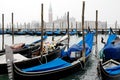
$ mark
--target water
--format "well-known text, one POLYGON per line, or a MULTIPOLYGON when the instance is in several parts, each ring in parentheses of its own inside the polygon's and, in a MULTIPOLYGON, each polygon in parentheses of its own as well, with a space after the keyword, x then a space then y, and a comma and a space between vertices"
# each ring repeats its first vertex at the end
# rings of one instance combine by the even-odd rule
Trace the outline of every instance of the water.
MULTIPOLYGON (((84 70, 79 71, 76 73, 61 79, 59 80, 99 80, 97 76, 97 69, 96 71, 98 61, 97 57, 94 55, 96 55, 95 50, 95 46, 93 46, 92 54, 89 61, 88 61, 84 70)), ((24 43, 28 44, 32 42, 41 38, 40 36, 30 36, 27 35, 23 36, 15 36, 14 40, 16 41, 14 42, 15 44, 18 43, 24 43)), ((74 44, 79 42, 79 41, 83 38, 75 35, 74 36, 70 36, 70 46, 74 44)), ((101 41, 101 37, 104 37, 106 42, 108 36, 104 35, 98 35, 98 49, 97 49, 98 51, 105 45, 101 44, 100 39, 101 41)), ((5 44, 7 45, 11 45, 12 43, 12 39, 11 35, 5 35, 5 44)), ((0 80, 8 80, 8 79, 7 75, 0 75, 0 80)), ((47 41, 51 41, 52 39, 52 38, 50 35, 47 40, 47 41)), ((56 36, 55 39, 56 40, 62 36, 56 36)), ((0 41, 2 41, 2 37, 0 34, 0 41)), ((0 42, 0 46, 1 44, 0 48, 1 50, 2 42, 0 42)))

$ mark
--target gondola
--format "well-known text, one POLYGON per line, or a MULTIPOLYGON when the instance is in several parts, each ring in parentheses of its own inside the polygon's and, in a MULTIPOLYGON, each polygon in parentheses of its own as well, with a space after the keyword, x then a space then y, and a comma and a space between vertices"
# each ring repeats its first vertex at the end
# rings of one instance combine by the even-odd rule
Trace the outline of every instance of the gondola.
POLYGON ((28 30, 27 29, 26 34, 31 35, 31 36, 35 34, 35 31, 31 30, 28 30))
POLYGON ((49 36, 52 36, 53 35, 53 31, 45 31, 45 34, 49 36))
MULTIPOLYGON (((25 56, 25 57, 29 57, 30 58, 32 54, 32 50, 33 51, 39 48, 40 46, 40 44, 41 40, 37 40, 35 41, 30 44, 18 43, 20 44, 15 44, 11 46, 13 50, 13 51, 15 54, 18 53, 25 56)), ((1 50, 0 52, 0 56, 1 55, 5 54, 5 50, 1 50)), ((43 40, 46 40, 47 38, 46 34, 44 37, 43 35, 43 40)))
POLYGON ((82 31, 79 31, 77 32, 78 36, 82 36, 82 31))
POLYGON ((60 29, 58 29, 52 33, 54 33, 54 35, 61 35, 61 33, 60 29))
POLYGON ((98 75, 101 80, 120 80, 120 53, 119 55, 120 51, 120 40, 115 33, 113 33, 109 34, 109 36, 107 42, 103 48, 100 52, 100 60, 97 68, 98 70, 98 75))
MULTIPOLYGON (((61 52, 64 51, 65 47, 66 49, 66 45, 64 45, 64 41, 68 38, 67 37, 63 37, 60 39, 59 40, 56 44, 56 46, 54 43, 54 47, 52 43, 50 45, 49 43, 49 48, 44 48, 46 47, 42 48, 44 49, 43 55, 41 55, 40 51, 41 49, 40 48, 36 50, 32 51, 32 57, 31 58, 27 57, 24 56, 18 53, 16 54, 14 54, 14 60, 15 64, 19 66, 21 68, 27 67, 35 65, 38 65, 38 63, 41 63, 39 62, 44 63, 47 61, 49 61, 57 57, 59 57, 61 52)), ((0 74, 7 74, 7 64, 5 60, 5 55, 2 55, 2 57, 0 56, 0 60, 2 58, 2 59, 0 63, 0 74)), ((48 44, 42 44, 45 46, 48 46, 48 44)))
POLYGON ((112 59, 111 59, 106 62, 102 63, 102 61, 99 62, 98 69, 98 75, 101 80, 120 80, 120 63, 112 59))
POLYGON ((24 31, 18 31, 13 35, 26 35, 26 32, 24 31))
POLYGON ((64 35, 68 32, 66 31, 61 31, 61 34, 64 35))
MULTIPOLYGON (((32 67, 26 68, 28 67, 24 68, 19 68, 19 66, 14 63, 10 66, 9 67, 10 70, 10 67, 14 69, 12 69, 13 71, 13 77, 12 75, 8 78, 12 78, 16 80, 41 80, 39 79, 44 80, 57 80, 68 75, 80 70, 81 69, 84 67, 84 63, 83 58, 81 56, 82 51, 81 53, 83 47, 82 46, 82 41, 79 42, 79 43, 72 46, 65 52, 63 52, 64 56, 63 56, 56 58, 53 60, 47 63, 43 64, 39 63, 39 65, 35 65, 32 67), (76 56, 73 56, 74 55, 76 56)), ((88 35, 87 33, 85 40, 86 44, 85 48, 86 48, 85 56, 86 61, 84 62, 87 62, 87 61, 90 56, 92 48, 93 42, 93 35, 94 35, 93 33, 89 33, 88 35)), ((9 63, 13 62, 12 61, 12 57, 10 60, 10 58, 6 58, 8 63, 8 65, 10 65, 9 63)), ((8 49, 9 50, 9 47, 7 47, 8 49)), ((8 51, 11 52, 12 52, 12 51, 8 51)), ((9 54, 8 52, 7 54, 9 54)), ((10 71, 9 73, 11 73, 10 71)))
POLYGON ((40 34, 41 36, 41 31, 35 31, 35 35, 39 36, 40 34))
POLYGON ((78 32, 77 31, 76 29, 72 29, 69 33, 70 35, 74 35, 78 32))

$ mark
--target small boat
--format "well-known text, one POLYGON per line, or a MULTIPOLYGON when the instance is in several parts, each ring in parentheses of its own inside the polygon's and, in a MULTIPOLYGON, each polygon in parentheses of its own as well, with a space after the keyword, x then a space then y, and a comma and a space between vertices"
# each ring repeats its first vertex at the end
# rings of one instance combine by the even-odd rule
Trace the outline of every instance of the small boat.
POLYGON ((30 30, 32 31, 28 30, 27 29, 26 34, 30 35, 34 35, 35 33, 35 31, 30 30))
MULTIPOLYGON (((20 43, 12 45, 11 46, 12 50, 13 49, 14 54, 18 53, 25 56, 25 57, 29 57, 30 58, 32 54, 32 50, 33 51, 39 48, 40 46, 40 44, 41 40, 37 40, 35 41, 30 44, 20 43)), ((6 54, 5 53, 5 49, 0 51, 0 55, 6 54)), ((44 37, 43 35, 43 40, 46 40, 47 38, 46 34, 44 37)))
POLYGON ((49 36, 52 36, 53 35, 53 31, 45 31, 45 34, 49 36))
POLYGON ((77 34, 78 32, 78 36, 82 36, 82 31, 78 31, 77 34))
POLYGON ((35 35, 39 36, 40 34, 41 36, 41 31, 35 31, 35 35))
POLYGON ((100 61, 99 61, 97 69, 98 69, 98 75, 101 80, 120 80, 120 53, 119 55, 120 51, 120 40, 115 33, 113 34, 114 33, 110 34, 109 35, 107 42, 103 48, 100 52, 100 61))
MULTIPOLYGON (((0 28, 0 36, 1 34, 2 36, 3 32, 0 28)), ((4 29, 4 34, 6 34, 6 31, 4 29)))
POLYGON ((67 34, 67 31, 61 31, 62 36, 63 35, 67 34))
MULTIPOLYGON (((16 80, 41 80, 39 79, 44 80, 57 80, 68 75, 80 70, 83 68, 85 63, 84 64, 83 57, 81 55, 83 46, 82 45, 82 41, 78 42, 80 43, 74 45, 69 48, 67 52, 63 52, 64 56, 56 58, 55 59, 44 64, 39 63, 38 65, 34 65, 31 67, 21 68, 17 65, 14 63, 13 62, 13 61, 11 57, 10 59, 9 57, 11 53, 9 53, 13 51, 8 47, 5 48, 9 48, 5 51, 7 51, 6 55, 7 53, 9 56, 5 56, 8 58, 6 58, 8 63, 8 71, 10 71, 9 78, 12 79, 12 78, 16 80), (11 68, 13 70, 12 73, 9 69, 11 68), (13 76, 10 74, 14 74, 13 76), (9 63, 11 63, 12 61, 12 64, 9 63)), ((93 40, 93 33, 89 33, 88 35, 87 33, 85 40, 86 44, 85 49, 86 47, 85 57, 86 55, 85 59, 86 61, 84 62, 88 62, 87 61, 90 56, 91 50, 92 50, 93 40)))
POLYGON ((26 32, 24 31, 17 31, 15 35, 26 35, 26 32))
POLYGON ((76 29, 71 29, 73 30, 69 32, 70 35, 74 35, 78 32, 77 31, 76 29))
POLYGON ((58 29, 52 33, 54 33, 54 35, 61 35, 61 33, 60 29, 58 29))
POLYGON ((101 60, 99 63, 98 68, 98 75, 101 80, 120 80, 120 62, 118 62, 112 59, 109 60, 105 62, 103 64, 101 60))
POLYGON ((110 59, 118 59, 116 58, 120 59, 117 57, 120 57, 118 53, 119 53, 119 51, 120 45, 115 43, 116 39, 117 39, 117 35, 115 34, 109 34, 109 36, 107 40, 107 41, 102 49, 101 48, 100 54, 100 58, 104 60, 102 61, 106 61, 110 59))
POLYGON ((5 30, 6 34, 11 34, 13 32, 9 29, 7 29, 5 30))

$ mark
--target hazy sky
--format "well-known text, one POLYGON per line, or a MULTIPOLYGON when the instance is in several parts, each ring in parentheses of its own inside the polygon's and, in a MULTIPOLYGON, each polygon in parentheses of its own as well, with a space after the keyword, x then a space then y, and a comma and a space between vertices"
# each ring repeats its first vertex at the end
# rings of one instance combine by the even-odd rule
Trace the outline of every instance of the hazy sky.
MULTIPOLYGON (((60 17, 64 15, 65 13, 69 11, 70 15, 70 17, 75 17, 77 21, 81 21, 82 5, 83 0, 0 0, 0 20, 3 13, 4 13, 5 17, 5 22, 11 22, 11 14, 13 11, 14 15, 14 22, 32 22, 30 21, 35 20, 40 21, 41 17, 41 3, 45 4, 44 5, 44 20, 47 21, 48 21, 48 12, 50 4, 51 2, 52 6, 53 14, 53 18, 54 20, 57 19, 57 16, 60 17)), ((120 0, 85 0, 85 20, 95 20, 95 13, 97 9, 98 11, 98 20, 103 21, 108 21, 108 23, 114 24, 116 20, 120 23, 120 0)))

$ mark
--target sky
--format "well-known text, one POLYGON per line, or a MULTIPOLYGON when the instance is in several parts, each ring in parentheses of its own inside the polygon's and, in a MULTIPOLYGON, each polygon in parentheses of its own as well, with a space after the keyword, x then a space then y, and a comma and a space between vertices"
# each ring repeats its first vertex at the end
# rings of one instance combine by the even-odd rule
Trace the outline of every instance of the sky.
MULTIPOLYGON (((14 15, 14 23, 18 22, 19 23, 29 22, 34 21, 40 21, 41 19, 41 5, 43 2, 44 8, 44 19, 47 23, 48 21, 48 12, 50 4, 52 5, 53 15, 53 20, 55 20, 60 17, 62 16, 69 11, 70 18, 71 17, 75 17, 73 18, 77 19, 75 20, 80 22, 82 19, 81 20, 82 10, 82 4, 83 0, 0 0, 0 24, 2 20, 1 17, 3 13, 4 15, 5 23, 11 23, 11 14, 13 11, 14 15)), ((97 9, 98 11, 98 20, 101 21, 107 21, 108 24, 115 24, 116 20, 117 21, 119 25, 120 21, 120 9, 119 11, 120 5, 120 0, 84 0, 85 2, 85 20, 91 20, 95 21, 96 11, 97 9)))

